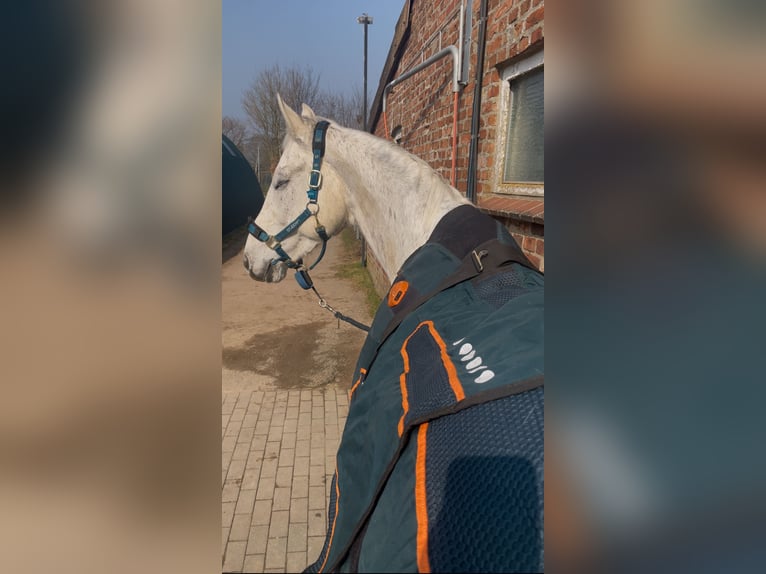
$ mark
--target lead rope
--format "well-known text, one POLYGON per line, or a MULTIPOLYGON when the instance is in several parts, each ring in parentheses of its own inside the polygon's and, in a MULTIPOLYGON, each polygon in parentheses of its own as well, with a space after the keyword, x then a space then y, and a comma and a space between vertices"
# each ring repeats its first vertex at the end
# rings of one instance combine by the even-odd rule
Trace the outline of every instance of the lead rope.
POLYGON ((308 272, 309 270, 302 264, 296 269, 295 278, 300 287, 305 290, 311 289, 317 297, 319 301, 319 306, 331 312, 338 320, 338 329, 341 320, 365 332, 369 332, 370 327, 343 314, 331 307, 326 301, 318 292, 314 286, 313 281, 308 272))
POLYGON ((365 332, 369 332, 370 327, 351 318, 339 312, 329 305, 312 284, 310 288, 316 295, 319 301, 319 306, 331 312, 338 320, 338 329, 340 321, 344 321, 357 328, 365 332))

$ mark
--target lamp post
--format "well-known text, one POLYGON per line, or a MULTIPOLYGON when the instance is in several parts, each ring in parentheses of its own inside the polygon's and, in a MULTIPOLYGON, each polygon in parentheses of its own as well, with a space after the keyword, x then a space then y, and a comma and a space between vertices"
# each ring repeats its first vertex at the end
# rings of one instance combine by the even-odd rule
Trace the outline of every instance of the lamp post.
MULTIPOLYGON (((368 26, 373 23, 373 18, 366 13, 365 13, 357 18, 357 22, 364 25, 364 60, 363 83, 363 113, 362 118, 364 131, 368 131, 367 116, 367 80, 368 26)), ((367 263, 366 250, 366 242, 363 236, 362 238, 361 245, 361 265, 365 268, 367 263)))
POLYGON ((364 25, 364 69, 363 92, 363 128, 366 132, 368 130, 367 119, 367 69, 368 37, 368 25, 373 24, 373 18, 366 13, 363 13, 363 15, 357 18, 357 22, 364 25))

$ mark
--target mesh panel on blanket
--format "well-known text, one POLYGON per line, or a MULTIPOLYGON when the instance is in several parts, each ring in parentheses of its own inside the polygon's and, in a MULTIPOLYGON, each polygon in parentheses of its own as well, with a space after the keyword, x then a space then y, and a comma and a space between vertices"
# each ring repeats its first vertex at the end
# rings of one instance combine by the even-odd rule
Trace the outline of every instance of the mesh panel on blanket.
POLYGON ((535 572, 543 570, 543 465, 544 433, 543 388, 478 405, 461 412, 432 421, 428 433, 426 461, 426 482, 430 565, 433 572, 535 572))
POLYGON ((486 302, 496 308, 499 308, 512 299, 529 291, 524 285, 524 279, 522 272, 510 267, 507 271, 493 275, 486 279, 476 282, 475 287, 477 295, 486 302))
POLYGON ((455 395, 449 384, 449 379, 446 369, 442 360, 440 347, 432 335, 427 325, 421 325, 409 339, 405 348, 409 362, 409 372, 406 379, 410 410, 407 416, 407 421, 451 404, 455 403, 455 395))

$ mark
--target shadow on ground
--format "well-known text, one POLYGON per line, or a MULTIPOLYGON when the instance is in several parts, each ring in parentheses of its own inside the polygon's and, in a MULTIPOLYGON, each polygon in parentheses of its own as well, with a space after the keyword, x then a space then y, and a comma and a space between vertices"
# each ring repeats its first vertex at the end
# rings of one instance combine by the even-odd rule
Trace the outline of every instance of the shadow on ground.
POLYGON ((349 389, 356 358, 346 350, 354 346, 354 333, 344 329, 338 331, 336 324, 323 321, 283 327, 279 330, 252 336, 242 346, 223 349, 223 366, 228 369, 238 371, 247 371, 271 377, 279 388, 315 388, 334 383, 345 389, 349 389))
POLYGON ((248 235, 246 226, 241 227, 236 229, 224 236, 222 242, 222 263, 225 263, 233 257, 239 254, 245 245, 248 235))

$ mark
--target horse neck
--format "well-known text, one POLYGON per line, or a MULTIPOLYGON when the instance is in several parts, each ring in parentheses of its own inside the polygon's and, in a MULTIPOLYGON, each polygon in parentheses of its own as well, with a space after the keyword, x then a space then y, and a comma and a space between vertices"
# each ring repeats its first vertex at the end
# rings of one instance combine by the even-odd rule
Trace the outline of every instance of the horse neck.
POLYGON ((333 164, 348 187, 347 202, 350 222, 358 226, 390 281, 394 279, 399 269, 410 254, 425 243, 435 227, 444 215, 459 205, 469 203, 459 192, 448 184, 423 161, 394 144, 360 131, 341 128, 334 144, 333 164))

